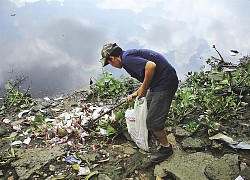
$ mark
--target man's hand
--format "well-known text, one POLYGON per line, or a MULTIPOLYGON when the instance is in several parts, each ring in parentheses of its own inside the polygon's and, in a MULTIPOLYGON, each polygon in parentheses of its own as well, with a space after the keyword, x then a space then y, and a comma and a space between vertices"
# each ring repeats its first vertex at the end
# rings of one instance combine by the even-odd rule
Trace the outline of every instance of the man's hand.
POLYGON ((129 102, 133 101, 138 95, 138 92, 137 91, 135 92, 134 93, 129 95, 126 97, 126 101, 129 102))
POLYGON ((138 90, 137 92, 137 96, 140 98, 145 97, 147 93, 147 89, 145 89, 141 86, 138 90))

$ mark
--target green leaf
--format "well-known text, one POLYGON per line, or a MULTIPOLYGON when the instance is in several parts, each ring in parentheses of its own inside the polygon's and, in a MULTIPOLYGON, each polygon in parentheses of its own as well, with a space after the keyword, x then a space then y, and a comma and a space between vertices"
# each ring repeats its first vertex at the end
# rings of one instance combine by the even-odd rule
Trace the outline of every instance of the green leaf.
POLYGON ((245 102, 241 102, 241 105, 244 107, 248 105, 249 104, 245 102))
POLYGON ((43 122, 44 118, 45 117, 41 114, 39 114, 35 117, 34 121, 37 122, 43 122))
POLYGON ((15 152, 13 148, 11 146, 10 153, 11 151, 11 156, 14 157, 15 157, 15 152))
POLYGON ((220 84, 223 85, 229 85, 229 80, 227 79, 220 81, 220 84))

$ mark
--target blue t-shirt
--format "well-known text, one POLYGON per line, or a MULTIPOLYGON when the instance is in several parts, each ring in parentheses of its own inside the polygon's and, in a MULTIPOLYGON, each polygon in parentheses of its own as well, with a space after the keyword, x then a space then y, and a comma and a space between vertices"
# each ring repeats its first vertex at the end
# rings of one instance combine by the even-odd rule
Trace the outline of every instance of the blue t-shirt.
POLYGON ((163 91, 169 88, 176 88, 177 85, 178 87, 178 80, 175 69, 170 64, 163 55, 154 51, 146 49, 132 49, 130 50, 122 51, 121 62, 122 60, 123 67, 131 76, 135 78, 141 82, 143 82, 145 74, 145 67, 147 62, 150 61, 154 62, 156 65, 156 69, 154 75, 152 79, 149 87, 151 91, 163 91))

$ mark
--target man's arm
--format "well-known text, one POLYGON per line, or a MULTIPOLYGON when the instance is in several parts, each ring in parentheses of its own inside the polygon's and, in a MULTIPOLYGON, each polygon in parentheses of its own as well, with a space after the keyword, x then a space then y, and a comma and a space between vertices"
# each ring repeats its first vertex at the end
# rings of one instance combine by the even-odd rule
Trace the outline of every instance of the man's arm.
POLYGON ((156 68, 156 64, 154 62, 150 61, 149 60, 146 64, 145 69, 145 76, 142 84, 140 88, 138 89, 137 94, 138 97, 142 97, 146 96, 147 91, 149 87, 151 81, 154 75, 155 70, 156 68))
POLYGON ((136 97, 138 96, 139 98, 144 97, 145 97, 151 81, 154 75, 155 70, 156 68, 156 64, 154 62, 150 61, 148 61, 145 66, 145 76, 142 84, 140 88, 135 92, 131 95, 130 95, 125 99, 130 102, 131 101, 136 97))

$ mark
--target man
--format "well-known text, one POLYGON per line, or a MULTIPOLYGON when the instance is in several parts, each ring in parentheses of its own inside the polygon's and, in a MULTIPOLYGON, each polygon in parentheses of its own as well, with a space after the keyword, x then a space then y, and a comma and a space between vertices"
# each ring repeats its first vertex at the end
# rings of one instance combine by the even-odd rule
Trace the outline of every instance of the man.
POLYGON ((115 43, 110 43, 103 46, 101 53, 102 56, 101 61, 104 67, 109 64, 119 69, 124 68, 130 75, 138 80, 142 83, 139 89, 135 92, 127 97, 127 101, 131 101, 137 96, 140 98, 146 96, 148 108, 148 115, 146 121, 147 126, 148 130, 152 131, 159 141, 160 141, 161 147, 155 154, 151 155, 151 161, 155 163, 159 163, 165 160, 167 157, 172 155, 173 153, 172 145, 168 142, 167 138, 167 134, 164 129, 168 114, 171 103, 178 86, 178 78, 175 70, 165 58, 160 54, 154 51, 146 49, 133 49, 124 51, 115 43))

